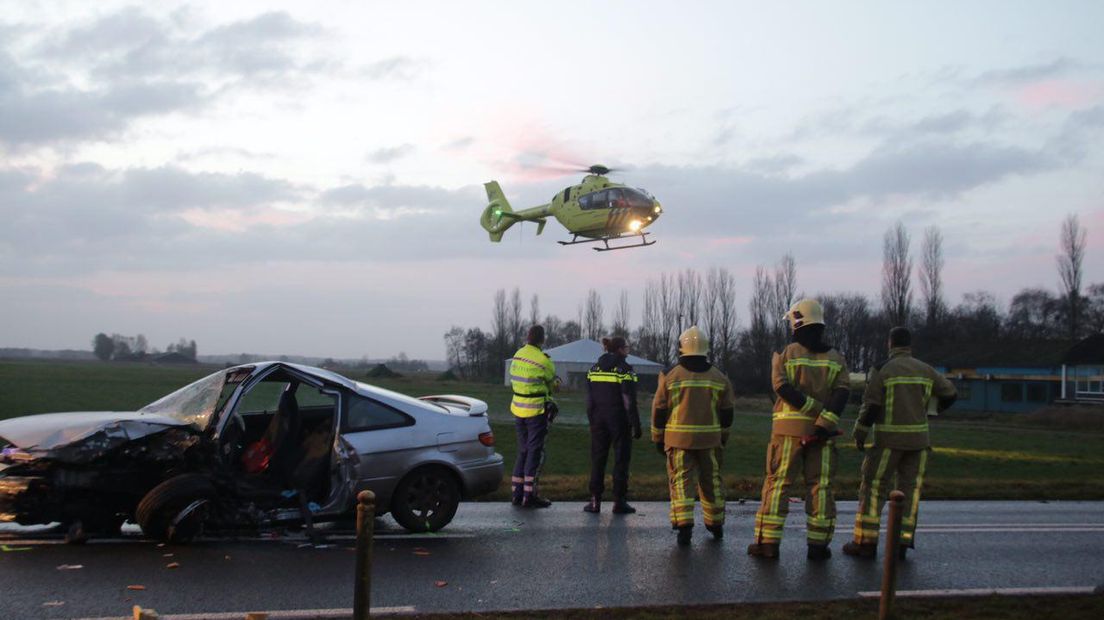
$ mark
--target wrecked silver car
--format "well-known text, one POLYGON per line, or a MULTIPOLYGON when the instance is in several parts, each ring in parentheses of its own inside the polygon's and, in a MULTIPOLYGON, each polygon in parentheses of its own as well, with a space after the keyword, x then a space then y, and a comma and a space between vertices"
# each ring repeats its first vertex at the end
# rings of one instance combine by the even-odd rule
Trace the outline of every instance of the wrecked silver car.
POLYGON ((415 398, 354 381, 328 370, 281 362, 263 362, 225 369, 192 383, 134 412, 55 413, 0 420, 0 520, 26 525, 59 522, 67 528, 69 540, 80 541, 89 535, 115 535, 126 520, 137 523, 147 537, 184 543, 203 531, 215 534, 283 524, 303 524, 313 533, 313 523, 351 518, 357 492, 368 488, 376 494, 378 514, 390 513, 406 529, 418 532, 439 530, 451 521, 461 500, 495 491, 504 471, 482 401, 455 395, 415 398))

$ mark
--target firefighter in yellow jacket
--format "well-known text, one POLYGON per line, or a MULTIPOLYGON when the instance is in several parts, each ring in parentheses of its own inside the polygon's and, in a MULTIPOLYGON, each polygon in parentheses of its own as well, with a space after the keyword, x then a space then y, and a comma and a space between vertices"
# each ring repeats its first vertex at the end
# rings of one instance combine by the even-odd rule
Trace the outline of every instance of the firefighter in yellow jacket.
POLYGON ((871 373, 864 393, 863 406, 853 434, 858 449, 865 452, 853 540, 843 546, 844 553, 860 557, 875 557, 879 534, 880 514, 895 477, 897 489, 905 494, 899 552, 900 559, 904 559, 908 549, 913 547, 919 500, 930 448, 927 415, 929 403, 933 397, 940 412, 951 406, 958 396, 953 384, 931 366, 911 356, 911 333, 905 327, 894 327, 889 334, 889 359, 871 373), (865 451, 865 444, 872 427, 875 431, 873 447, 865 451))
POLYGON ((544 445, 549 425, 558 413, 558 407, 552 399, 552 393, 556 383, 555 367, 553 361, 541 348, 546 337, 543 326, 533 325, 527 333, 527 343, 516 352, 510 362, 509 372, 513 394, 510 409, 515 418, 515 426, 517 438, 517 454, 512 476, 512 504, 526 508, 548 508, 552 502, 538 495, 538 478, 544 459, 544 445))
POLYGON ((696 483, 706 527, 716 539, 722 539, 725 514, 725 498, 721 471, 723 451, 733 419, 735 402, 732 385, 726 376, 707 361, 709 343, 705 334, 694 325, 682 333, 679 340, 680 359, 678 363, 660 375, 652 408, 652 439, 660 453, 666 455, 670 498, 670 519, 679 545, 690 545, 694 520, 694 487, 696 483))
POLYGON ((828 559, 832 555, 828 547, 834 532, 836 513, 832 486, 837 458, 833 437, 839 434, 837 427, 849 394, 849 374, 843 355, 823 341, 824 319, 822 306, 816 300, 804 299, 795 303, 786 314, 792 330, 792 342, 780 353, 775 353, 772 360, 772 387, 778 397, 774 403, 771 441, 767 449, 766 470, 761 503, 756 515, 754 541, 748 548, 749 555, 771 558, 778 557, 788 506, 789 490, 795 479, 803 477, 807 491, 805 501, 808 559, 816 561, 828 559))

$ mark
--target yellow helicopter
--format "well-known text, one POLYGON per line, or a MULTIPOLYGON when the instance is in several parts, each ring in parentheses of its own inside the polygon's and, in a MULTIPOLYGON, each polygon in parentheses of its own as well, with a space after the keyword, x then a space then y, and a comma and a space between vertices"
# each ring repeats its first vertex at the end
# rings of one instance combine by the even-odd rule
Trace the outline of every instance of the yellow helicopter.
POLYGON ((489 202, 480 219, 481 226, 487 231, 492 242, 499 242, 507 229, 517 222, 528 221, 538 222, 537 235, 542 233, 548 216, 554 216, 572 235, 571 241, 557 241, 562 245, 601 243, 604 247, 594 247, 597 252, 654 245, 655 241, 647 241, 644 229, 653 223, 663 211, 660 203, 646 191, 611 182, 605 177, 613 170, 600 164, 578 171, 587 173, 581 183, 566 188, 554 196, 549 203, 515 212, 506 199, 497 181, 487 182, 485 186, 489 202), (639 243, 610 246, 610 241, 638 237, 639 243))

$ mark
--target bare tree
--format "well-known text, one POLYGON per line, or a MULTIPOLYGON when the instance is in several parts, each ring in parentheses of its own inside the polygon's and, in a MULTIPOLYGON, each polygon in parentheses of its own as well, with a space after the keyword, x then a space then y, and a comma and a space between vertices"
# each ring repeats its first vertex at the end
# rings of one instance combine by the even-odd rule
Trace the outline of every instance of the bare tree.
POLYGON ((776 290, 770 274, 764 266, 757 266, 754 277, 752 295, 749 301, 750 327, 746 335, 746 343, 741 370, 748 377, 741 381, 756 391, 769 389, 769 367, 773 343, 773 321, 770 315, 776 290))
POLYGON ((509 305, 508 313, 509 321, 508 325, 509 345, 509 349, 515 349, 519 347, 524 340, 526 329, 522 324, 522 305, 520 291, 516 286, 512 292, 509 305))
POLYGON ((723 268, 714 267, 707 273, 703 303, 702 314, 711 343, 713 363, 726 373, 731 364, 736 347, 737 329, 737 314, 735 304, 735 280, 729 271, 723 268))
POLYGON ((660 324, 658 332, 657 344, 660 355, 657 360, 665 366, 670 364, 677 356, 677 342, 679 323, 678 303, 675 278, 665 273, 660 276, 658 289, 660 316, 660 324))
POLYGON ((465 337, 463 328, 454 325, 444 335, 446 354, 446 361, 450 369, 454 369, 462 374, 461 362, 465 337))
POLYGON ((627 337, 629 334, 630 310, 629 295, 627 290, 621 290, 617 305, 614 310, 611 328, 611 332, 613 336, 627 337))
POLYGON ((650 360, 655 360, 660 358, 658 343, 658 331, 660 323, 660 303, 658 288, 654 280, 648 280, 645 285, 643 297, 641 324, 636 333, 635 346, 640 356, 650 360))
POLYGON ((837 348, 844 356, 849 368, 856 371, 869 368, 875 359, 884 354, 884 330, 877 327, 869 302, 864 295, 857 293, 840 293, 836 294, 818 294, 817 298, 822 304, 826 319, 825 340, 837 348))
POLYGON ((584 337, 594 340, 599 340, 603 335, 603 304, 599 293, 594 289, 589 289, 584 308, 582 326, 584 337))
MULTIPOLYGON (((528 326, 525 326, 526 330, 530 326, 540 324, 540 315, 538 294, 534 293, 531 298, 530 305, 530 310, 528 318, 528 326)), ((547 326, 546 328, 546 334, 547 332, 547 326)))
POLYGON ((943 299, 942 280, 942 270, 944 263, 942 244, 943 240, 942 234, 939 228, 933 225, 926 229, 921 252, 921 263, 919 269, 919 282, 925 310, 925 326, 931 331, 938 326, 946 312, 946 306, 943 299))
POLYGON ((792 254, 788 253, 775 265, 775 273, 769 297, 769 309, 772 328, 772 346, 778 350, 784 347, 789 338, 789 326, 784 317, 789 308, 796 300, 797 277, 795 260, 792 254))
POLYGON ((1058 269, 1068 310, 1068 335, 1071 340, 1075 340, 1079 336, 1080 330, 1082 271, 1082 266, 1086 243, 1086 230, 1080 226, 1077 214, 1069 214, 1063 223, 1060 238, 1060 254, 1056 257, 1058 264, 1058 269))
POLYGON ((912 301, 912 295, 910 277, 912 269, 912 261, 909 254, 910 237, 903 223, 899 222, 886 231, 884 238, 881 299, 886 318, 894 325, 907 325, 912 301))
POLYGON ((702 282, 700 276, 693 270, 689 268, 677 275, 677 294, 678 330, 682 330, 698 323, 700 307, 700 301, 702 290, 702 282))

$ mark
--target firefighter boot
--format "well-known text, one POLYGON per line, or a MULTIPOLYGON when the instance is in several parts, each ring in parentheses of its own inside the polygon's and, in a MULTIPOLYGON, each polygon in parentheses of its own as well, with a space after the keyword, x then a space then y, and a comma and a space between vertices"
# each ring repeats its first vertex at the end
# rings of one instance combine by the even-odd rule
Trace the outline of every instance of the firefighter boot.
POLYGON ((677 537, 677 544, 680 546, 687 546, 691 544, 693 525, 688 525, 684 526, 679 526, 677 529, 678 532, 677 537))
POLYGON ((590 513, 595 513, 595 514, 600 512, 601 500, 598 496, 592 496, 587 504, 583 508, 584 511, 590 513))
POLYGON ((823 561, 829 559, 831 556, 831 552, 827 544, 808 544, 807 559, 814 561, 823 561))
POLYGON ((724 535, 723 524, 716 524, 714 525, 707 525, 706 528, 713 536, 714 540, 722 540, 724 535))
POLYGON ((616 500, 612 509, 612 512, 616 514, 631 514, 636 513, 636 509, 629 504, 624 498, 621 498, 616 500))
POLYGON ((872 559, 876 557, 877 547, 877 543, 860 543, 852 541, 843 545, 842 550, 844 554, 856 557, 872 559))
POLYGON ((747 551, 748 555, 766 558, 779 558, 779 543, 753 543, 748 546, 747 551))
POLYGON ((524 496, 522 503, 522 507, 525 508, 538 509, 550 507, 552 503, 550 500, 534 495, 529 496, 524 496))

